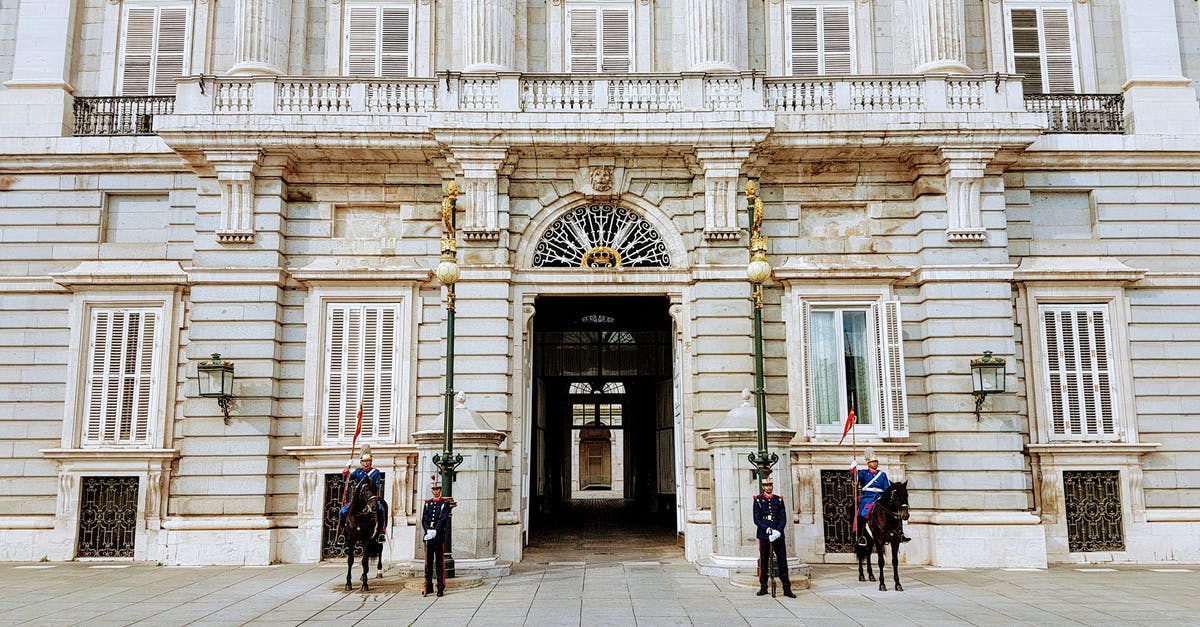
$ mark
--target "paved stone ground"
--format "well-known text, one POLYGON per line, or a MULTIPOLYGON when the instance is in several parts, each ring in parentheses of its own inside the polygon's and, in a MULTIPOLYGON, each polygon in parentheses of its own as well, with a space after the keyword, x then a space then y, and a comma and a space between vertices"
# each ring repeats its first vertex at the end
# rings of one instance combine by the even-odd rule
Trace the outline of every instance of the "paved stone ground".
POLYGON ((1200 611, 1200 567, 1059 567, 1038 571, 985 569, 957 570, 905 567, 900 570, 906 592, 878 592, 875 584, 857 582, 857 573, 849 566, 814 566, 812 590, 800 591, 797 599, 757 597, 752 590, 698 574, 676 549, 660 546, 650 551, 613 545, 588 556, 535 548, 509 577, 435 598, 404 589, 396 576, 374 579, 371 593, 343 592, 344 571, 341 564, 179 568, 143 564, 79 563, 41 564, 0 564, 0 625, 49 625, 351 625, 843 625, 1184 624, 1196 624, 1200 611))

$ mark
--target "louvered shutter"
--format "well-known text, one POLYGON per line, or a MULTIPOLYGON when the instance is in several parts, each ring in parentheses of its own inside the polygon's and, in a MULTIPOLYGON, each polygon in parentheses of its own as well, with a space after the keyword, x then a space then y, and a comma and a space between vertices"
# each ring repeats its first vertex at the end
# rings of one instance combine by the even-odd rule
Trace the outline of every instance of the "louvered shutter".
POLYGON ((876 364, 878 399, 880 418, 878 425, 880 435, 887 437, 908 437, 908 427, 902 329, 900 313, 900 303, 896 301, 886 301, 872 305, 873 315, 875 322, 876 364))
POLYGON ((380 33, 380 63, 378 75, 385 78, 402 78, 410 75, 410 9, 405 7, 383 7, 381 13, 380 33))
POLYGON ((631 61, 631 22, 629 8, 611 9, 607 8, 602 10, 602 44, 601 71, 608 73, 623 73, 630 71, 631 61))
POLYGON ((153 396, 156 384, 157 370, 155 361, 157 329, 160 312, 155 309, 93 309, 90 321, 89 355, 82 441, 84 445, 148 445, 153 396))
POLYGON ((800 308, 800 323, 803 345, 800 354, 801 362, 800 369, 803 374, 801 378, 803 389, 802 393, 804 401, 804 424, 805 434, 809 436, 816 436, 815 401, 813 394, 812 373, 809 368, 812 363, 810 351, 812 346, 810 321, 811 317, 811 308, 808 303, 802 302, 800 308))
POLYGON ((123 49, 121 91, 122 95, 146 95, 150 94, 152 67, 154 60, 154 42, 157 11, 154 7, 131 7, 126 11, 125 40, 123 49))
POLYGON ((845 6, 822 7, 822 24, 823 66, 821 73, 827 75, 850 74, 853 70, 851 21, 850 14, 850 8, 845 6))
POLYGON ((569 72, 592 73, 599 71, 598 58, 598 9, 570 9, 569 14, 569 72))
POLYGON ((1107 309, 1104 305, 1044 305, 1040 307, 1043 323, 1043 351, 1046 361, 1045 371, 1051 436, 1056 439, 1079 440, 1105 440, 1118 438, 1113 409, 1110 360, 1106 317, 1107 309))
POLYGON ((1042 12, 1043 36, 1045 53, 1044 58, 1044 67, 1045 85, 1047 93, 1075 93, 1077 84, 1074 57, 1070 10, 1066 8, 1044 8, 1042 12))
POLYGON ((325 425, 325 436, 328 441, 349 441, 354 438, 360 404, 363 412, 362 440, 389 439, 392 435, 392 429, 395 388, 396 322, 398 318, 398 307, 391 305, 329 304, 326 318, 325 425))

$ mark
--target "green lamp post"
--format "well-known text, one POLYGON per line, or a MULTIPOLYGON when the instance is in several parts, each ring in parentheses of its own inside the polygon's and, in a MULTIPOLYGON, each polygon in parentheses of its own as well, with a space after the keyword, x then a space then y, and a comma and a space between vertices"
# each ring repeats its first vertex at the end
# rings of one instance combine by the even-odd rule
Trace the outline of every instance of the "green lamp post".
POLYGON ((768 239, 760 234, 763 217, 763 203, 758 194, 757 184, 753 181, 747 181, 746 192, 750 217, 750 261, 747 267, 747 274, 752 286, 754 347, 755 355, 755 397, 757 424, 757 451, 749 454, 748 459, 754 468, 761 493, 763 480, 770 474, 772 466, 778 461, 778 455, 767 450, 766 427, 762 317, 762 284, 771 277, 772 269, 767 257, 768 239))

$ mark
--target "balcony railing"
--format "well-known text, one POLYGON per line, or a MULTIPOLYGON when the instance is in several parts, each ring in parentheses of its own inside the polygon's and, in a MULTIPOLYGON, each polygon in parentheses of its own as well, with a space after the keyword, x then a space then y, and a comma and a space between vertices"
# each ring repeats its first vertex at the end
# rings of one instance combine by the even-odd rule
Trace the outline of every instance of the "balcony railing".
POLYGON ((154 116, 170 114, 174 111, 175 96, 117 96, 115 97, 76 97, 74 101, 74 136, 87 136, 150 135, 154 134, 154 116))
POLYGON ((491 73, 472 74, 442 73, 436 78, 411 79, 256 77, 186 78, 180 81, 175 112, 179 114, 426 114, 432 112, 646 112, 776 111, 781 113, 912 112, 1024 112, 1019 77, 1003 75, 853 76, 764 78, 756 72, 732 73, 635 74, 610 76, 491 73))
POLYGON ((1025 99, 1027 111, 1045 114, 1047 120, 1049 133, 1097 133, 1124 134, 1123 94, 1026 94, 1025 99))

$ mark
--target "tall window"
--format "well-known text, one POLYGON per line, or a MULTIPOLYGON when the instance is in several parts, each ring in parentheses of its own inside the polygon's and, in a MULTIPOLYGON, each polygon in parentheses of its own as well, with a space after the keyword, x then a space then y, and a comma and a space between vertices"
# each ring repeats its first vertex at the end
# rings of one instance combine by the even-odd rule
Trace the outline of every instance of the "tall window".
POLYGON ((802 324, 804 337, 806 429, 809 433, 839 433, 852 408, 855 414, 855 423, 886 437, 902 437, 907 435, 906 404, 898 301, 847 305, 802 303, 802 324))
POLYGON ((1113 396, 1113 371, 1110 354, 1108 309, 1106 304, 1043 304, 1038 307, 1043 324, 1043 348, 1047 403, 1050 414, 1051 438, 1065 440, 1104 440, 1119 438, 1115 422, 1113 396))
POLYGON ((834 4, 796 4, 789 5, 789 17, 788 68, 791 75, 826 75, 850 74, 854 72, 854 46, 852 5, 848 3, 834 4))
POLYGON ((185 74, 190 43, 190 8, 183 6, 145 6, 131 5, 125 10, 119 86, 121 95, 175 95, 176 80, 185 74))
POLYGON ((84 446, 125 445, 148 445, 151 415, 155 406, 156 383, 159 367, 157 362, 158 334, 162 313, 160 308, 97 308, 91 310, 87 367, 86 393, 81 441, 84 446))
POLYGON ((412 73, 412 7, 405 5, 352 5, 347 7, 348 13, 345 32, 345 53, 344 68, 347 75, 392 78, 409 77, 412 73))
POLYGON ((1023 86, 1026 94, 1047 93, 1073 93, 1077 91, 1079 83, 1076 66, 1071 9, 1069 4, 1062 6, 1035 6, 1027 8, 1010 8, 1008 12, 1010 47, 1010 71, 1025 75, 1023 86))
POLYGON ((362 410, 362 440, 389 439, 392 435, 396 381, 397 337, 399 306, 394 304, 369 304, 329 303, 326 314, 324 425, 326 440, 330 442, 351 441, 355 435, 358 412, 362 410))
POLYGON ((633 52, 632 7, 618 6, 582 6, 568 8, 568 71, 586 73, 617 73, 630 72, 633 52))

